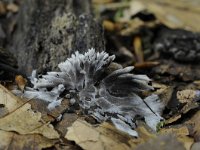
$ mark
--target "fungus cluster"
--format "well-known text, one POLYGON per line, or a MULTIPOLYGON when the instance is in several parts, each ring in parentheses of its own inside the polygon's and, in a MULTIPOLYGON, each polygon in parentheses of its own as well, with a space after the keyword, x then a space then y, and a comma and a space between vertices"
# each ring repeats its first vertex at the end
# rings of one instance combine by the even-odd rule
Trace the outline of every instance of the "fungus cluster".
POLYGON ((32 74, 31 81, 34 87, 26 87, 24 93, 17 91, 13 91, 18 95, 28 98, 32 98, 49 102, 48 108, 51 110, 60 105, 63 98, 67 97, 71 103, 78 103, 79 105, 87 114, 92 116, 100 122, 106 121, 110 121, 119 129, 133 136, 138 136, 134 129, 136 126, 135 117, 138 116, 143 117, 148 126, 155 130, 156 130, 156 126, 162 118, 160 115, 164 107, 158 96, 153 94, 145 98, 140 97, 141 92, 154 89, 149 85, 150 79, 145 75, 136 75, 131 73, 134 67, 128 67, 116 70, 105 76, 105 70, 115 58, 115 56, 110 56, 105 52, 97 52, 93 49, 89 49, 85 54, 80 54, 78 51, 65 61, 58 65, 60 71, 56 72, 49 72, 45 75, 43 75, 39 78, 32 74))

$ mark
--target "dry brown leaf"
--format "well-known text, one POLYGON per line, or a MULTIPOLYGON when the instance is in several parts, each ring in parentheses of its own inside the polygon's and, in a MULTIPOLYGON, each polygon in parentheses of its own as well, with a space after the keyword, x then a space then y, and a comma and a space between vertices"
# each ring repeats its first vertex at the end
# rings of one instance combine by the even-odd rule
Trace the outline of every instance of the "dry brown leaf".
POLYGON ((193 82, 197 88, 198 89, 200 89, 200 80, 197 80, 193 82))
POLYGON ((120 35, 125 36, 129 36, 138 31, 139 27, 143 26, 146 24, 144 22, 137 18, 133 20, 130 22, 130 23, 128 28, 123 29, 120 31, 120 35))
POLYGON ((67 128, 71 126, 73 122, 74 122, 78 119, 78 115, 74 113, 65 113, 62 117, 62 119, 55 127, 60 133, 64 138, 65 134, 66 136, 67 128))
POLYGON ((176 134, 177 136, 184 135, 189 135, 189 131, 187 127, 186 126, 183 126, 179 127, 173 127, 165 128, 161 129, 159 133, 164 134, 170 134, 168 133, 172 134, 176 134))
POLYGON ((141 29, 139 28, 143 26, 151 28, 156 26, 157 24, 158 26, 158 22, 157 21, 145 22, 139 19, 140 18, 136 18, 134 19, 129 21, 128 24, 129 26, 127 28, 123 29, 119 32, 120 35, 125 36, 129 36, 133 34, 134 33, 139 33, 137 32, 141 29))
POLYGON ((170 124, 176 121, 182 117, 182 115, 178 115, 174 116, 165 121, 166 126, 168 124, 170 124))
POLYGON ((4 105, 4 107, 8 110, 7 114, 12 112, 24 104, 24 102, 22 101, 17 97, 12 94, 5 88, 1 85, 0 86, 0 104, 3 105, 4 105))
POLYGON ((154 138, 145 143, 138 145, 135 150, 170 150, 175 148, 177 150, 185 150, 185 149, 182 143, 177 140, 176 136, 168 134, 169 135, 160 135, 156 138, 154 138))
POLYGON ((174 127, 164 128, 160 130, 160 133, 165 135, 170 134, 174 134, 177 138, 177 140, 183 144, 186 150, 190 150, 191 147, 194 142, 194 139, 190 137, 189 136, 189 131, 187 127, 185 126, 180 126, 178 127, 174 127))
MULTIPOLYGON (((148 1, 150 0, 133 0, 132 3, 134 3, 136 2, 141 4, 139 5, 143 5, 143 10, 146 10, 154 14, 159 21, 167 26, 171 28, 181 28, 193 31, 200 31, 200 27, 196 25, 199 24, 200 24, 200 17, 199 19, 200 10, 197 5, 193 2, 191 1, 187 1, 183 2, 179 0, 175 1, 169 0, 165 1, 157 0, 148 1)), ((132 9, 136 9, 137 11, 137 4, 134 8, 134 4, 131 8, 132 9)), ((199 5, 199 3, 197 0, 196 3, 197 1, 199 5)))
POLYGON ((200 144, 200 142, 197 142, 193 144, 191 148, 191 150, 199 150, 200 144))
POLYGON ((179 142, 180 140, 181 144, 182 142, 186 150, 190 150, 194 142, 194 139, 188 136, 181 135, 183 136, 178 136, 177 140, 178 139, 179 142))
POLYGON ((152 85, 156 91, 153 93, 159 95, 159 99, 160 98, 162 102, 164 102, 165 105, 167 105, 171 98, 174 90, 174 87, 172 86, 168 86, 160 83, 152 82, 152 85))
POLYGON ((20 134, 40 134, 50 139, 55 139, 59 138, 59 134, 54 129, 52 125, 48 123, 44 123, 41 119, 41 113, 39 112, 35 112, 31 109, 31 105, 28 103, 24 103, 19 99, 16 97, 2 86, 0 84, 0 104, 4 106, 8 111, 8 113, 2 117, 0 119, 0 130, 9 131, 14 131, 20 134))
POLYGON ((153 89, 154 87, 156 90, 155 94, 160 94, 164 92, 165 90, 169 88, 169 86, 167 86, 167 85, 156 82, 152 82, 153 89))
POLYGON ((118 19, 118 21, 122 20, 127 22, 131 20, 131 21, 136 23, 133 23, 133 27, 131 27, 131 26, 120 33, 123 35, 129 35, 137 29, 142 26, 146 26, 150 27, 154 26, 160 22, 161 23, 169 27, 170 28, 180 28, 192 31, 198 32, 200 31, 200 27, 196 25, 200 23, 199 13, 200 15, 200 8, 198 7, 200 3, 198 0, 193 1, 179 0, 175 1, 169 0, 161 1, 163 0, 151 0, 153 1, 145 0, 133 0, 129 2, 112 3, 105 6, 105 10, 108 9, 112 9, 113 11, 113 8, 117 9, 122 8, 126 8, 123 13, 123 17, 118 19), (149 22, 137 21, 138 19, 137 17, 133 19, 131 19, 131 17, 138 13, 144 11, 146 11, 150 13, 154 14, 157 19, 157 20, 151 22, 152 25, 149 24, 149 22))
POLYGON ((198 90, 192 90, 188 89, 186 90, 178 91, 177 94, 177 99, 178 99, 180 103, 188 103, 193 102, 198 98, 197 91, 198 90))
POLYGON ((156 135, 149 132, 144 126, 141 126, 137 128, 136 131, 137 131, 140 138, 145 141, 148 141, 149 139, 156 138, 156 135))
POLYGON ((42 136, 37 134, 27 135, 22 135, 16 134, 18 133, 4 131, 0 130, 0 149, 2 150, 6 149, 27 150, 27 149, 34 150, 40 150, 44 148, 48 148, 54 145, 56 141, 57 140, 51 140, 46 138, 42 136))
POLYGON ((174 29, 176 28, 180 28, 192 31, 198 32, 200 31, 200 27, 196 25, 196 24, 200 23, 200 17, 199 19, 200 10, 198 7, 200 3, 196 0, 195 1, 195 2, 191 1, 187 1, 183 2, 179 0, 175 1, 169 0, 164 1, 158 0, 151 0, 153 1, 145 0, 133 0, 129 2, 124 2, 112 3, 108 4, 105 6, 98 6, 101 11, 103 7, 104 9, 102 10, 115 10, 121 8, 126 8, 123 12, 123 17, 118 19, 117 21, 127 22, 131 22, 128 28, 125 29, 121 31, 121 35, 130 35, 130 34, 135 32, 138 28, 142 26, 153 27, 158 24, 161 23, 169 27, 174 29), (136 18, 131 19, 131 17, 138 13, 144 11, 146 11, 150 13, 154 14, 157 19, 157 20, 149 22, 144 22, 136 17, 136 18))
POLYGON ((56 120, 60 115, 61 114, 62 114, 67 110, 65 109, 69 108, 69 100, 65 99, 63 99, 60 106, 58 106, 54 109, 50 111, 47 107, 48 103, 44 101, 32 100, 29 102, 31 104, 32 108, 34 111, 38 111, 41 112, 42 116, 42 120, 44 120, 46 122, 52 122, 56 120))
POLYGON ((105 30, 112 32, 115 31, 117 32, 124 28, 124 24, 119 22, 113 22, 109 20, 103 20, 103 23, 102 24, 105 30))
POLYGON ((191 130, 191 136, 193 136, 196 142, 197 140, 199 143, 200 139, 200 111, 198 111, 191 119, 186 122, 186 126, 187 124, 191 130))
POLYGON ((24 76, 18 75, 15 77, 15 81, 21 91, 24 91, 24 89, 27 83, 27 80, 24 78, 22 77, 24 76))
POLYGON ((200 92, 196 90, 186 89, 187 90, 178 91, 177 94, 177 98, 180 103, 184 103, 185 104, 184 106, 180 111, 181 113, 185 114, 191 110, 199 107, 199 105, 196 101, 200 99, 200 92))
POLYGON ((137 139, 134 140, 134 138, 127 135, 118 131, 118 130, 109 124, 108 123, 104 123, 97 127, 95 127, 91 125, 86 122, 81 120, 78 120, 74 122, 72 126, 68 128, 68 131, 66 135, 65 134, 65 138, 69 140, 74 141, 82 148, 86 150, 108 150, 112 149, 117 150, 131 150, 135 148, 136 146, 136 144, 141 143, 141 140, 137 139))
POLYGON ((190 102, 192 103, 188 103, 185 105, 184 106, 180 111, 181 113, 185 114, 189 112, 190 110, 199 108, 199 103, 195 102, 190 102))
MULTIPOLYGON (((157 136, 154 134, 152 134, 149 132, 143 127, 139 127, 137 130, 139 134, 139 137, 147 143, 141 144, 138 148, 138 150, 143 149, 149 148, 150 149, 166 149, 167 147, 167 143, 169 142, 167 137, 161 137, 164 135, 170 136, 172 135, 176 135, 171 137, 175 139, 176 139, 178 144, 178 141, 182 143, 184 146, 186 150, 189 150, 191 146, 194 142, 194 139, 189 137, 188 138, 189 132, 189 131, 187 127, 186 126, 183 126, 179 127, 173 127, 165 128, 161 129, 159 133, 162 135, 157 136), (157 141, 158 147, 154 147, 157 145, 154 145, 152 141, 157 141), (164 138, 161 140, 156 140, 159 138, 164 138), (165 144, 166 142, 166 146, 165 144)), ((172 145, 168 145, 169 147, 173 148, 173 142, 171 141, 170 140, 171 144, 172 145)))

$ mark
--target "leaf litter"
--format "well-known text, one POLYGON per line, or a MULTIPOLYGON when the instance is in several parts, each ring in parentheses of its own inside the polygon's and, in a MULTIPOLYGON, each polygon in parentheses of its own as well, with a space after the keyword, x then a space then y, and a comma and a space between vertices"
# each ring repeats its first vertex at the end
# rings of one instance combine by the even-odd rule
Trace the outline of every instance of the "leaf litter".
POLYGON ((16 97, 6 89, 2 86, 0 84, 0 103, 6 111, 2 116, 1 114, 0 123, 0 138, 2 138, 5 140, 1 140, 2 144, 0 144, 2 148, 11 147, 16 148, 33 147, 35 143, 39 145, 35 146, 39 148, 39 149, 52 146, 55 142, 55 140, 59 138, 59 134, 54 129, 52 125, 51 124, 42 122, 41 117, 41 113, 39 112, 35 112, 31 110, 31 106, 29 103, 25 102, 25 103, 20 99, 16 97), (25 139, 18 143, 15 139, 25 139))
MULTIPOLYGON (((193 55, 187 57, 189 61, 182 63, 183 57, 178 55, 187 52, 187 45, 185 51, 179 50, 183 41, 195 43, 193 49, 198 48, 198 41, 194 33, 189 34, 191 38, 180 37, 179 33, 186 33, 185 29, 193 32, 200 31, 196 25, 200 18, 193 19, 199 15, 199 9, 195 2, 189 2, 187 6, 179 1, 165 1, 153 0, 151 3, 145 0, 137 1, 116 2, 112 0, 102 1, 95 0, 95 9, 101 8, 100 12, 108 10, 114 12, 114 17, 106 17, 103 23, 109 43, 114 47, 116 51, 112 51, 108 43, 106 46, 110 54, 116 54, 116 61, 124 66, 122 67, 109 62, 104 75, 105 78, 117 70, 131 65, 135 65, 134 75, 139 74, 146 74, 153 79, 152 83, 151 90, 140 91, 137 95, 143 100, 153 94, 158 96, 160 101, 164 106, 159 113, 160 120, 153 125, 153 130, 147 119, 145 121, 145 115, 138 114, 130 120, 128 116, 124 114, 125 108, 112 112, 106 112, 105 105, 98 102, 99 107, 93 107, 87 108, 91 100, 97 100, 101 95, 106 101, 106 106, 111 99, 110 94, 116 98, 123 97, 123 88, 116 88, 118 84, 110 82, 111 86, 106 86, 113 93, 99 93, 95 93, 94 89, 98 91, 100 86, 105 85, 98 82, 95 83, 96 88, 86 88, 81 91, 80 86, 74 87, 75 91, 66 92, 61 86, 53 90, 51 88, 41 87, 37 88, 29 87, 23 77, 18 76, 16 82, 19 88, 18 91, 25 95, 27 91, 46 93, 51 92, 61 92, 57 95, 50 95, 50 98, 56 98, 50 102, 57 101, 48 107, 50 101, 42 101, 35 97, 22 98, 21 96, 17 98, 2 86, 0 86, 0 149, 41 149, 45 148, 60 149, 135 149, 143 150, 148 149, 171 149, 175 147, 178 149, 194 150, 199 148, 199 139, 200 134, 199 125, 199 74, 199 65, 190 61, 193 55), (79 105, 79 97, 85 96, 86 103, 79 105), (168 29, 163 31, 159 30, 160 26, 164 25, 168 29), (116 95, 115 90, 122 90, 121 96, 116 95), (175 37, 170 37, 165 33, 171 31, 175 37), (119 62, 118 56, 125 57, 124 61, 119 62), (171 42, 171 46, 166 46, 166 42, 171 42), (88 92, 93 93, 86 98, 88 92), (162 32, 163 38, 159 37, 162 32), (177 40, 176 45, 172 42, 177 40), (98 94, 97 98, 92 96, 98 94), (155 31, 160 34, 155 35, 155 31), (176 30, 180 28, 184 30, 176 30), (63 93, 66 97, 62 97, 63 93), (112 32, 112 37, 109 36, 112 32), (122 113, 116 116, 117 113, 122 113), (99 112, 95 114, 92 112, 99 112), (174 50, 178 48, 178 51, 174 50), (169 51, 170 53, 164 53, 169 51), (164 55, 169 54, 169 56, 164 55)), ((17 13, 19 7, 14 4, 6 5, 2 1, 0 4, 0 16, 8 12, 17 13)), ((55 77, 51 72, 51 76, 45 75, 41 79, 33 76, 32 82, 55 77)), ((113 78, 124 78, 113 74, 113 78)), ((74 80, 70 80, 76 83, 81 78, 74 80)), ((107 82, 112 78, 108 78, 107 82)), ((82 75, 85 75, 83 70, 82 75)), ((44 83, 43 81, 38 84, 44 83)), ((151 113, 155 111, 155 108, 151 113)))

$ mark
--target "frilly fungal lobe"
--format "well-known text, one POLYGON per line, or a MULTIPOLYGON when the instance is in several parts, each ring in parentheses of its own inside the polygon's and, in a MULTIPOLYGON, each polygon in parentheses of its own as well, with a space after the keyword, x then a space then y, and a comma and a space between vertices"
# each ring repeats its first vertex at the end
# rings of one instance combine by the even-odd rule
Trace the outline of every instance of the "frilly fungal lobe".
POLYGON ((130 73, 135 67, 128 67, 114 71, 110 74, 105 76, 104 74, 105 70, 114 59, 114 55, 110 56, 105 52, 97 52, 93 49, 89 49, 85 54, 80 54, 78 51, 65 61, 58 65, 60 72, 49 72, 40 78, 36 78, 34 71, 31 80, 34 88, 26 88, 23 94, 19 91, 15 91, 16 94, 22 95, 27 98, 33 98, 49 102, 48 107, 50 110, 61 104, 62 99, 65 97, 70 97, 70 102, 74 103, 78 103, 81 108, 100 122, 106 121, 110 121, 119 129, 133 136, 137 136, 137 132, 133 130, 135 127, 135 116, 139 116, 143 117, 146 123, 154 130, 156 130, 156 126, 163 117, 160 116, 164 106, 160 101, 157 95, 151 95, 143 99, 139 96, 142 91, 150 90, 154 89, 148 84, 150 80, 146 75, 137 75, 130 73), (68 93, 64 96, 60 96, 64 91, 68 93))

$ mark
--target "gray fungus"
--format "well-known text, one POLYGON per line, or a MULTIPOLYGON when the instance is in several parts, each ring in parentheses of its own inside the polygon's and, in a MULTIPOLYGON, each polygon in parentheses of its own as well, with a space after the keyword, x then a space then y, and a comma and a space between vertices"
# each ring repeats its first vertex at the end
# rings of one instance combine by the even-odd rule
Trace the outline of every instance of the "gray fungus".
POLYGON ((135 68, 133 67, 128 67, 116 70, 103 78, 105 70, 114 59, 114 55, 110 56, 105 52, 96 52, 93 48, 88 50, 85 54, 80 54, 78 51, 65 61, 58 65, 60 72, 49 72, 40 78, 37 78, 34 70, 31 80, 34 88, 27 87, 23 93, 17 90, 13 91, 16 94, 28 98, 32 98, 49 102, 48 108, 51 110, 60 105, 64 97, 68 98, 71 104, 78 103, 81 108, 100 122, 107 121, 111 121, 118 129, 127 133, 132 136, 137 136, 137 132, 133 129, 136 127, 135 118, 137 116, 143 117, 148 126, 155 130, 157 125, 162 119, 161 115, 164 105, 157 95, 153 94, 143 99, 139 95, 141 92, 154 89, 149 85, 150 79, 145 75, 136 75, 130 72, 135 68), (67 94, 61 97, 64 90, 67 94))

